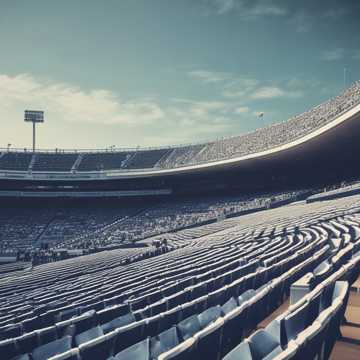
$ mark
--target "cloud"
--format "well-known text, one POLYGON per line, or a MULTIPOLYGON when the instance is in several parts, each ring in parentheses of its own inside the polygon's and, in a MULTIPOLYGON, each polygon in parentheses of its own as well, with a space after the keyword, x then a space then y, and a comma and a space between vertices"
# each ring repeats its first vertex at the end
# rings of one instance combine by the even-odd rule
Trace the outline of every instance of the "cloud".
POLYGON ((349 9, 343 8, 332 8, 334 9, 329 9, 324 12, 322 17, 325 18, 336 20, 341 18, 344 16, 349 14, 349 9))
POLYGON ((218 115, 227 113, 229 110, 229 103, 222 101, 197 101, 186 99, 172 99, 176 104, 181 105, 181 109, 178 109, 177 115, 181 115, 185 113, 189 116, 195 117, 193 119, 198 119, 200 117, 207 117, 216 114, 218 115))
POLYGON ((189 72, 188 75, 193 78, 196 79, 200 80, 205 83, 215 83, 222 82, 229 78, 227 73, 219 72, 215 72, 203 70, 195 70, 189 72))
POLYGON ((327 50, 322 52, 320 58, 325 61, 335 61, 339 60, 343 58, 345 54, 345 50, 342 48, 335 48, 337 49, 327 50))
POLYGON ((239 106, 241 107, 237 107, 234 111, 235 114, 242 114, 250 112, 250 108, 247 106, 239 106))
POLYGON ((215 13, 219 15, 222 15, 233 12, 244 18, 249 19, 253 19, 264 16, 282 16, 286 15, 288 11, 285 7, 281 6, 274 1, 268 0, 203 0, 204 3, 207 9, 210 13, 215 13))
POLYGON ((150 99, 132 100, 123 101, 117 95, 110 91, 102 89, 97 89, 86 91, 72 85, 60 83, 53 83, 45 81, 41 81, 28 74, 21 74, 13 77, 6 75, 0 75, 0 97, 2 100, 2 107, 22 110, 30 108, 44 109, 52 118, 64 120, 68 122, 111 124, 125 124, 129 125, 150 123, 164 118, 164 112, 160 105, 150 99))
POLYGON ((237 4, 236 0, 214 0, 214 5, 217 10, 219 14, 223 14, 228 12, 236 8, 237 4))
POLYGON ((256 99, 269 99, 273 98, 282 97, 285 95, 285 92, 281 89, 279 87, 273 86, 266 86, 258 89, 253 93, 251 94, 251 98, 256 99))
POLYGON ((285 89, 283 89, 277 86, 264 86, 255 90, 250 96, 253 99, 270 99, 282 97, 293 98, 298 98, 303 96, 303 95, 302 91, 293 91, 285 89))
POLYGON ((257 80, 252 78, 241 78, 237 79, 233 77, 232 81, 225 84, 222 91, 222 95, 226 98, 240 100, 244 103, 248 103, 254 100, 265 100, 279 98, 298 98, 304 95, 302 88, 304 87, 303 83, 297 82, 293 78, 292 82, 282 83, 274 81, 270 82, 257 80))

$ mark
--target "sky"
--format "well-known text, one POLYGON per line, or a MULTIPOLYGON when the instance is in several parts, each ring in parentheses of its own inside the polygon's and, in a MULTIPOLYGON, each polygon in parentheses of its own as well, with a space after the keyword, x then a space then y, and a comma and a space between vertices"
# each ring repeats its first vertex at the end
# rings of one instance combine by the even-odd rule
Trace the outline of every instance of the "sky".
POLYGON ((45 123, 37 126, 37 147, 47 149, 90 149, 116 147, 142 147, 194 143, 245 133, 275 122, 284 121, 339 93, 344 88, 360 78, 360 2, 356 0, 308 0, 304 1, 272 0, 66 0, 59 1, 38 0, 0 0, 0 147, 31 148, 32 126, 23 121, 24 109, 45 110, 45 123))

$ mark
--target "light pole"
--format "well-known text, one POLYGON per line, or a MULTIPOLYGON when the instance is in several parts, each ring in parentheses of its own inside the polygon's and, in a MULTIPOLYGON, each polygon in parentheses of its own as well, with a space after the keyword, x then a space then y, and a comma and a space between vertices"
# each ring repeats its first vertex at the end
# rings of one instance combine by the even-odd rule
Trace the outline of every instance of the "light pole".
POLYGON ((43 123, 44 121, 44 112, 42 111, 25 110, 25 114, 24 119, 25 122, 31 122, 33 125, 33 152, 35 152, 36 146, 36 124, 39 123, 43 123))

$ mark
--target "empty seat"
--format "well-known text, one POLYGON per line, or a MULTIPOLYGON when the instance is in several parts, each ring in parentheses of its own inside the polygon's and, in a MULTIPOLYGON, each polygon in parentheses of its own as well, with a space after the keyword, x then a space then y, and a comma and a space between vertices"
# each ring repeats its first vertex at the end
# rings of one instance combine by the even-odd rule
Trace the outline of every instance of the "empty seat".
POLYGON ((114 319, 127 314, 130 310, 129 309, 129 305, 125 304, 127 305, 115 305, 111 307, 106 308, 97 312, 97 317, 100 324, 103 324, 109 322, 114 319))
POLYGON ((37 329, 41 327, 41 325, 40 318, 36 316, 22 321, 22 326, 25 332, 30 332, 37 329))
POLYGON ((246 291, 238 297, 238 302, 240 305, 245 302, 251 299, 256 295, 256 291, 252 289, 250 289, 246 291))
POLYGON ((160 355, 159 354, 158 360, 171 360, 169 359, 178 360, 196 360, 195 353, 196 342, 194 338, 189 338, 189 339, 179 344, 179 345, 172 349, 160 355))
POLYGON ((16 345, 14 339, 6 339, 8 340, 4 340, 0 341, 0 349, 1 359, 4 360, 9 360, 13 358, 17 355, 18 355, 18 350, 16 345))
POLYGON ((146 339, 138 343, 133 345, 119 353, 114 356, 114 360, 150 360, 150 342, 149 338, 146 338, 146 339))
POLYGON ((37 332, 33 331, 35 332, 28 333, 21 336, 16 339, 16 344, 21 354, 30 353, 34 349, 40 345, 38 340, 38 336, 37 332))
POLYGON ((75 343, 78 347, 81 344, 97 338, 103 335, 104 335, 102 328, 99 325, 79 334, 75 336, 75 343))
POLYGON ((303 305, 292 312, 284 318, 284 330, 285 328, 284 336, 285 337, 281 336, 282 345, 284 348, 287 344, 289 342, 297 337, 297 335, 305 329, 306 321, 308 314, 308 307, 309 303, 305 302, 303 305))
POLYGON ((17 337, 21 335, 22 333, 22 328, 21 324, 9 324, 11 325, 7 325, 1 328, 0 333, 0 340, 2 340, 17 337))
POLYGON ((160 319, 162 318, 161 314, 160 314, 148 319, 147 317, 146 322, 146 330, 145 328, 146 335, 151 337, 156 335, 159 333, 160 325, 160 319))
POLYGON ((236 298, 231 297, 226 303, 221 306, 221 309, 224 314, 226 314, 230 312, 235 309, 238 305, 236 300, 234 299, 236 298))
POLYGON ((63 353, 71 349, 71 343, 72 339, 71 336, 66 336, 62 338, 41 346, 37 348, 32 352, 32 356, 33 360, 45 360, 55 355, 63 353))
POLYGON ((219 359, 221 352, 221 344, 224 321, 222 318, 218 318, 217 320, 211 323, 205 328, 194 335, 196 340, 197 344, 196 348, 200 357, 209 360, 215 360, 219 359))
POLYGON ((225 354, 231 350, 235 346, 241 342, 243 335, 246 323, 247 311, 247 306, 239 306, 224 316, 223 342, 223 354, 225 354))
POLYGON ((57 331, 56 326, 53 326, 45 328, 38 330, 36 330, 37 335, 38 333, 39 343, 40 345, 48 343, 57 339, 57 331))
POLYGON ((174 326, 169 329, 152 338, 151 337, 150 348, 151 358, 156 358, 161 354, 175 347, 179 344, 179 340, 176 326, 174 326))
POLYGON ((140 320, 142 321, 135 322, 126 326, 122 327, 122 328, 117 330, 117 332, 114 344, 114 349, 115 353, 117 353, 136 343, 141 341, 143 339, 144 329, 146 324, 146 320, 140 320))
POLYGON ((194 315, 190 317, 181 321, 177 326, 180 336, 182 340, 186 340, 193 336, 195 333, 201 330, 201 327, 200 322, 197 315, 194 315))
POLYGON ((134 317, 133 313, 128 313, 128 314, 121 316, 109 322, 102 325, 103 332, 106 334, 107 333, 114 330, 114 329, 122 327, 130 324, 136 321, 135 316, 134 317))
POLYGON ((257 331, 248 339, 253 359, 255 360, 266 359, 264 358, 270 359, 274 357, 282 352, 282 348, 276 338, 264 330, 261 329, 257 331))
POLYGON ((222 313, 220 305, 217 305, 206 310, 199 315, 198 316, 199 321, 201 328, 205 328, 207 326, 211 323, 215 321, 220 317, 222 313))
POLYGON ((223 358, 223 360, 253 360, 252 356, 249 343, 246 339, 236 347, 223 358))
POLYGON ((70 350, 65 352, 61 354, 53 356, 54 357, 49 358, 49 360, 79 360, 80 358, 80 354, 78 349, 72 349, 70 350))
POLYGON ((116 331, 114 331, 99 337, 86 343, 81 344, 79 347, 80 352, 81 360, 93 360, 106 359, 113 355, 113 348, 114 342, 116 335, 116 331))
POLYGON ((90 310, 83 314, 72 320, 72 324, 74 324, 75 325, 76 333, 77 334, 81 333, 91 328, 95 325, 96 319, 96 314, 95 310, 90 310))

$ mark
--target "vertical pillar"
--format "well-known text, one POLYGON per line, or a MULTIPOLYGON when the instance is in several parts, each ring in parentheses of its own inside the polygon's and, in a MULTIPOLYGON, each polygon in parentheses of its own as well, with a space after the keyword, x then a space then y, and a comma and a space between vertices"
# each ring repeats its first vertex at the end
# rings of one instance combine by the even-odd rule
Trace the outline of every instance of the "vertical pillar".
POLYGON ((35 130, 36 124, 37 123, 33 122, 33 152, 35 152, 35 147, 36 137, 35 130))

